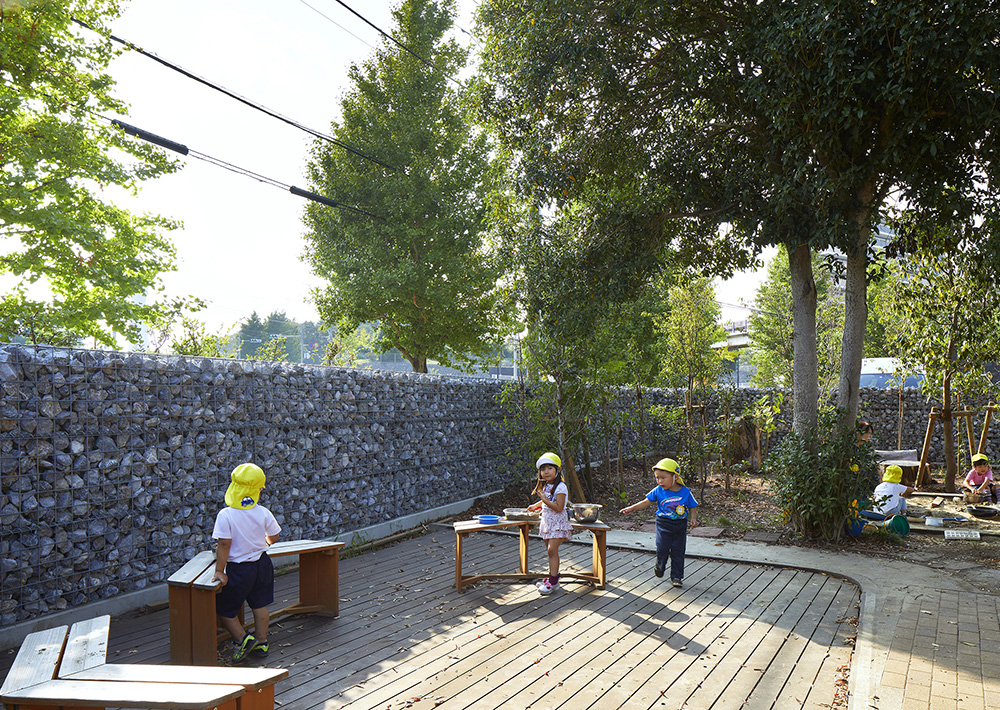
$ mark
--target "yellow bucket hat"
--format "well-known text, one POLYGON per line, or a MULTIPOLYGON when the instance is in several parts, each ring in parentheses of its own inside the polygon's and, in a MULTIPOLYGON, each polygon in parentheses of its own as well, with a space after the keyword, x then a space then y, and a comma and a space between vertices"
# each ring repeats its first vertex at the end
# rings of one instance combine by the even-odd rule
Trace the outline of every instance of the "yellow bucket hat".
POLYGON ((902 476, 902 470, 900 466, 896 465, 891 465, 886 468, 882 478, 883 482, 900 483, 902 476))
POLYGON ((261 468, 251 463, 245 463, 236 467, 231 474, 231 483, 225 494, 225 502, 227 506, 238 509, 249 509, 254 507, 258 502, 260 491, 265 485, 266 478, 261 468))
POLYGON ((668 458, 663 458, 654 465, 653 469, 663 470, 674 474, 676 482, 681 485, 684 485, 682 476, 679 471, 679 465, 675 460, 668 458))
POLYGON ((547 464, 555 465, 557 468, 561 468, 561 459, 557 454, 550 452, 545 452, 536 462, 536 469, 540 469, 542 465, 547 464))

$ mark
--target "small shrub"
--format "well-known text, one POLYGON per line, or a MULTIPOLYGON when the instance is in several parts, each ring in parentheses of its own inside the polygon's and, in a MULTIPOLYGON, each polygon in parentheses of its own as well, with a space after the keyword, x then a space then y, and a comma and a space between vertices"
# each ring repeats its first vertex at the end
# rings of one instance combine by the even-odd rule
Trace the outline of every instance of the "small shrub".
POLYGON ((818 428, 803 437, 791 432, 765 459, 765 470, 774 475, 774 495, 777 503, 786 512, 788 521, 799 534, 832 542, 843 537, 845 523, 856 518, 858 507, 865 507, 873 489, 872 477, 878 466, 873 447, 865 442, 859 443, 853 427, 840 427, 837 413, 822 413, 818 428))

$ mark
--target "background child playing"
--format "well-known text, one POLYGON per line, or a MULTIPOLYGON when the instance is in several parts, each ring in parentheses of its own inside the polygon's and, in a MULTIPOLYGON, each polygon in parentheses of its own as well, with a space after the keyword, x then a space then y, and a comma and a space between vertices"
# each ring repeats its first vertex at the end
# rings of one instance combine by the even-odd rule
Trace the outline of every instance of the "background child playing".
POLYGON ((657 556, 653 574, 662 578, 668 557, 671 563, 671 584, 675 587, 683 587, 684 567, 687 529, 696 527, 696 508, 698 504, 690 490, 684 486, 677 462, 672 459, 663 458, 652 469, 658 485, 648 493, 645 499, 620 511, 623 515, 646 508, 655 503, 657 507, 656 514, 656 534, 657 556))
POLYGON ((886 516, 890 516, 898 514, 904 515, 907 507, 905 499, 916 490, 901 483, 902 471, 901 467, 897 465, 889 465, 883 475, 882 483, 875 487, 873 497, 875 511, 886 516))
POLYGON ((527 507, 529 511, 541 510, 540 535, 546 544, 549 564, 549 576, 538 583, 539 593, 546 595, 559 588, 559 571, 560 567, 559 546, 572 536, 572 526, 568 517, 568 488, 561 476, 561 460, 555 453, 547 452, 537 460, 538 480, 534 493, 540 497, 540 501, 527 507))
POLYGON ((216 609, 224 628, 232 635, 235 645, 233 661, 241 661, 251 652, 259 656, 266 656, 268 652, 267 638, 269 623, 268 605, 273 602, 274 576, 272 563, 266 552, 267 548, 277 540, 281 529, 274 516, 268 509, 258 504, 260 493, 265 484, 265 475, 259 467, 251 463, 245 463, 236 467, 231 474, 231 483, 225 495, 226 507, 218 513, 212 536, 218 540, 216 568, 213 579, 222 581, 222 588, 216 597, 216 609), (236 618, 244 602, 248 603, 253 613, 255 634, 246 633, 240 621, 236 618))
POLYGON ((973 493, 977 493, 986 496, 986 502, 999 501, 1000 494, 995 485, 993 476, 988 457, 984 454, 978 453, 972 456, 973 467, 968 473, 963 483, 963 488, 973 493))

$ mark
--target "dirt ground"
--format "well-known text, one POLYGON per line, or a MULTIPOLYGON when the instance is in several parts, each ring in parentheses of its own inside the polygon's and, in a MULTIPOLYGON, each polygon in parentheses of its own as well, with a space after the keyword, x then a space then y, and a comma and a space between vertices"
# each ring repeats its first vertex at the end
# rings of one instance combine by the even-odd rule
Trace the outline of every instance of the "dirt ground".
MULTIPOLYGON (((930 509, 933 496, 915 496, 910 499, 908 516, 912 531, 904 538, 870 524, 858 538, 846 537, 836 546, 797 537, 791 529, 782 523, 780 511, 770 497, 770 478, 759 474, 743 474, 731 477, 728 491, 722 477, 710 478, 702 489, 698 482, 691 487, 699 502, 698 527, 723 528, 721 538, 740 539, 752 532, 767 532, 781 535, 775 544, 817 547, 823 549, 844 550, 866 555, 899 559, 948 570, 985 592, 1000 594, 1000 516, 991 520, 976 518, 966 512, 964 503, 946 498, 940 507, 930 509), (945 540, 944 529, 980 530, 981 541, 945 540), (947 522, 945 528, 923 529, 924 516, 964 518, 964 522, 947 522)), ((656 483, 648 469, 644 474, 641 462, 630 462, 619 475, 617 469, 610 474, 595 471, 596 502, 603 505, 600 520, 614 527, 635 530, 652 520, 649 510, 624 516, 618 511, 624 506, 641 500, 656 483)), ((462 514, 463 519, 480 514, 503 514, 503 508, 522 508, 534 502, 530 483, 477 500, 471 511, 462 514)), ((929 492, 940 492, 944 487, 937 483, 929 488, 929 492)))

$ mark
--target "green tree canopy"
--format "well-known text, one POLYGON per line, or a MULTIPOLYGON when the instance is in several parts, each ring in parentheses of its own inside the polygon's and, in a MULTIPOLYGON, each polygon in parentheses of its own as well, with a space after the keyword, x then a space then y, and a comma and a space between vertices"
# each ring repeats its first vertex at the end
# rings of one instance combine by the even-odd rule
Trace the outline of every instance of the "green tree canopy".
POLYGON ((352 87, 341 102, 342 118, 332 124, 333 136, 379 158, 385 165, 369 161, 327 143, 315 143, 308 169, 312 190, 371 212, 375 217, 313 204, 306 206, 307 259, 315 272, 330 284, 314 294, 322 319, 349 333, 363 322, 379 322, 381 338, 376 346, 381 352, 396 347, 409 361, 415 371, 426 372, 428 358, 459 366, 492 354, 512 328, 512 313, 506 292, 498 286, 499 271, 486 242, 483 223, 489 182, 489 142, 472 127, 470 93, 451 85, 451 79, 465 66, 466 52, 445 36, 452 27, 453 1, 407 0, 394 13, 396 27, 391 33, 411 51, 385 43, 368 62, 350 69, 352 87))
POLYGON ((66 345, 88 338, 115 347, 118 334, 138 343, 141 325, 180 309, 182 302, 162 300, 161 274, 174 268, 174 247, 161 233, 175 225, 157 216, 133 214, 110 203, 102 193, 107 186, 119 186, 134 193, 142 181, 173 171, 175 167, 160 150, 132 139, 100 117, 126 114, 126 106, 112 96, 113 82, 106 70, 113 55, 109 39, 78 29, 72 22, 76 17, 106 35, 107 23, 119 14, 116 0, 39 0, 31 2, 0 2, 0 203, 0 274, 8 284, 0 298, 0 338, 24 337, 31 342, 66 345))
MULTIPOLYGON (((644 238, 670 243, 662 227, 679 215, 734 225, 729 235, 743 239, 703 238, 690 249, 695 264, 731 266, 764 243, 788 246, 796 329, 794 414, 797 429, 817 423, 816 295, 810 252, 832 246, 847 254, 845 324, 838 393, 843 419, 854 422, 867 308, 866 289, 870 234, 891 194, 928 209, 969 215, 990 195, 983 187, 995 180, 995 126, 1000 125, 1000 105, 995 100, 1000 69, 1000 5, 969 0, 932 6, 920 1, 787 3, 733 2, 690 4, 589 0, 483 0, 479 15, 486 32, 484 67, 494 87, 488 106, 517 160, 526 190, 560 202, 590 189, 605 196, 605 203, 648 226, 644 238)), ((625 258, 633 245, 622 243, 625 258)))
POLYGON ((723 372, 727 351, 725 347, 714 349, 713 344, 726 341, 726 330, 719 325, 720 309, 715 297, 712 281, 708 277, 682 276, 680 280, 669 287, 661 282, 661 291, 665 292, 668 313, 657 323, 663 368, 662 375, 667 386, 686 388, 689 394, 689 402, 693 402, 693 394, 696 389, 713 389, 723 372))
POLYGON ((1000 294, 992 280, 983 276, 991 269, 984 266, 985 255, 980 248, 987 241, 984 232, 997 226, 991 222, 977 228, 960 225, 940 225, 920 219, 911 213, 904 216, 897 225, 904 240, 909 240, 912 254, 896 262, 879 306, 885 314, 891 314, 904 366, 921 366, 926 376, 922 386, 928 396, 937 396, 942 405, 947 472, 946 491, 955 490, 956 466, 951 414, 953 390, 969 394, 988 394, 995 386, 984 373, 984 364, 1000 360, 1000 294))

